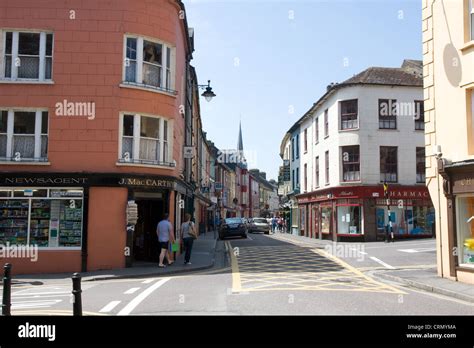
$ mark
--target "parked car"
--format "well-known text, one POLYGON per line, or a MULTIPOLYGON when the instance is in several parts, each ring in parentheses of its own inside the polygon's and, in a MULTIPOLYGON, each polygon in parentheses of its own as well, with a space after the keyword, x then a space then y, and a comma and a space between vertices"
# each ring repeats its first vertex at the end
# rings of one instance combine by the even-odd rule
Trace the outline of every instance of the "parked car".
POLYGON ((265 234, 269 234, 270 232, 271 227, 270 225, 265 218, 253 218, 250 223, 249 232, 253 233, 254 232, 262 232, 265 234))
POLYGON ((227 218, 223 221, 219 227, 219 238, 222 240, 228 237, 236 236, 240 236, 243 238, 247 238, 247 227, 244 219, 235 217, 236 218, 227 218))

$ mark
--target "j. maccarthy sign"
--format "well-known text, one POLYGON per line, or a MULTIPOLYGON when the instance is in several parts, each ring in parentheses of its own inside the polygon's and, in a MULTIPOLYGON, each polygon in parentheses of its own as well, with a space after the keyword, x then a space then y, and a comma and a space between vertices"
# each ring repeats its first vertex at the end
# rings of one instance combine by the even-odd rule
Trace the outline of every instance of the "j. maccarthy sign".
POLYGON ((127 178, 120 178, 119 182, 117 183, 121 186, 127 186, 156 187, 174 189, 175 185, 175 182, 171 180, 159 179, 155 179, 127 178))

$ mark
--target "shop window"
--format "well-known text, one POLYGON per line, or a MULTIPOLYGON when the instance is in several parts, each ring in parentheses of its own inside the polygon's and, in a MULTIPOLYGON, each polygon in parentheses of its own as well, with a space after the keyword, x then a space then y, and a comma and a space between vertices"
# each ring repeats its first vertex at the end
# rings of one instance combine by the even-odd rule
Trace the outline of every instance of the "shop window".
POLYGON ((82 189, 20 189, 10 190, 0 190, 8 194, 0 196, 0 244, 5 245, 35 245, 39 247, 80 247, 82 235, 83 202, 82 198, 83 194, 82 189))
POLYGON ((122 143, 121 150, 121 157, 118 162, 125 163, 150 164, 155 165, 174 166, 174 163, 170 163, 170 147, 168 141, 171 132, 168 120, 159 117, 155 117, 136 115, 123 115, 122 120, 122 134, 121 139, 122 143))
MULTIPOLYGON (((433 229, 435 216, 435 212, 433 207, 429 205, 425 205, 421 202, 414 200, 412 204, 411 201, 403 201, 402 206, 398 205, 399 202, 393 201, 390 207, 390 219, 392 223, 392 230, 395 234, 404 235, 421 235, 425 236, 429 235, 433 235, 433 229)), ((376 220, 378 233, 385 233, 385 227, 389 224, 388 215, 388 208, 384 204, 384 200, 379 200, 377 209, 376 210, 376 220)))
POLYGON ((390 147, 380 146, 380 182, 398 182, 398 169, 397 165, 398 161, 397 154, 397 147, 390 147))
POLYGON ((321 232, 327 234, 331 232, 332 224, 332 207, 321 207, 321 232))
POLYGON ((349 100, 340 102, 340 108, 341 112, 340 116, 341 120, 341 130, 352 129, 358 128, 358 100, 356 99, 354 100, 349 100))
POLYGON ((24 111, 0 110, 0 161, 30 162, 35 161, 47 161, 48 143, 48 111, 24 111))
POLYGON ((424 102, 422 101, 415 101, 415 130, 423 130, 425 129, 424 110, 424 102))
POLYGON ((470 195, 471 196, 460 196, 456 198, 457 235, 458 249, 458 259, 460 265, 474 267, 474 196, 470 195))
POLYGON ((426 160, 425 153, 425 148, 423 147, 417 147, 416 150, 416 182, 419 183, 425 183, 426 179, 426 177, 425 170, 426 172, 425 164, 426 160))
POLYGON ((360 181, 360 166, 359 145, 355 146, 346 146, 341 148, 342 152, 342 156, 343 180, 345 182, 356 181, 360 181))
POLYGON ((173 71, 174 67, 174 48, 170 47, 163 43, 158 41, 146 40, 141 37, 131 37, 126 37, 125 44, 125 51, 124 82, 127 84, 137 84, 146 87, 172 92, 174 87, 173 71))
POLYGON ((52 76, 53 44, 53 34, 44 32, 32 32, 10 31, 5 31, 3 36, 0 39, 5 41, 5 49, 2 53, 4 66, 0 71, 0 78, 12 80, 23 80, 46 81, 51 80, 52 76))
POLYGON ((397 114, 397 100, 391 99, 379 99, 379 129, 397 129, 397 124, 396 120, 397 114))
POLYGON ((337 217, 338 221, 337 224, 338 234, 362 234, 361 227, 361 206, 337 206, 337 217))

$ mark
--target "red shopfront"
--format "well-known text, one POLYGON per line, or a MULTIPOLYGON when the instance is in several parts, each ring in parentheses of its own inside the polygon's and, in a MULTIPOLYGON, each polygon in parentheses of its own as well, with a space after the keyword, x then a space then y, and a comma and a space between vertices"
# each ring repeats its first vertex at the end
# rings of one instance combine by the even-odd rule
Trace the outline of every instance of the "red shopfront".
MULTIPOLYGON (((384 197, 382 186, 348 186, 321 190, 297 196, 299 206, 302 212, 301 216, 302 234, 308 237, 341 241, 373 241, 385 239, 385 227, 388 223, 388 212, 387 201, 384 197)), ((432 237, 434 233, 434 209, 427 188, 423 186, 409 186, 391 185, 389 189, 390 199, 390 208, 392 224, 396 238, 413 238, 432 237)))

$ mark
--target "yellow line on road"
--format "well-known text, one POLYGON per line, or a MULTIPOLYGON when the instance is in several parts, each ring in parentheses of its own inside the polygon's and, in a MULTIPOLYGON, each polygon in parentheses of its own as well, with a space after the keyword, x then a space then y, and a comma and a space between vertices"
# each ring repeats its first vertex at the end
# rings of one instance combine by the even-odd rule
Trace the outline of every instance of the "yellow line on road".
POLYGON ((226 245, 227 245, 231 260, 232 276, 233 283, 232 286, 232 291, 235 292, 241 292, 242 288, 241 284, 241 280, 239 268, 237 259, 234 253, 230 243, 226 240, 226 245))

